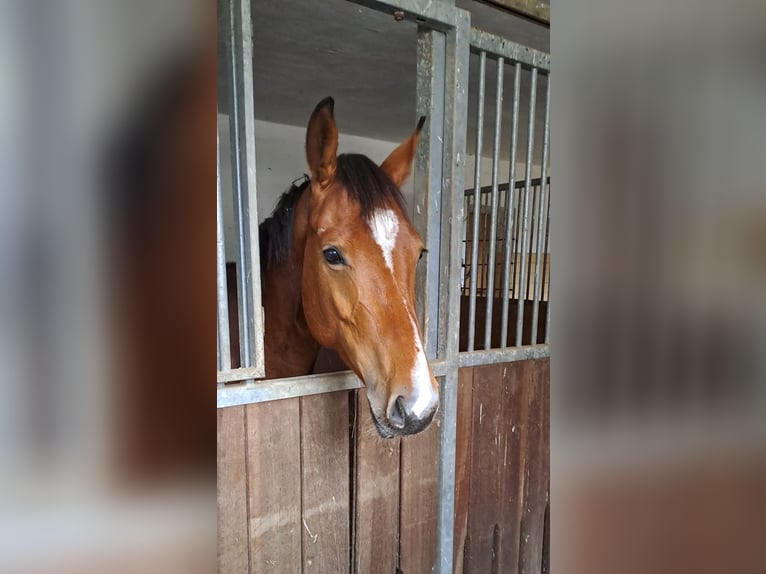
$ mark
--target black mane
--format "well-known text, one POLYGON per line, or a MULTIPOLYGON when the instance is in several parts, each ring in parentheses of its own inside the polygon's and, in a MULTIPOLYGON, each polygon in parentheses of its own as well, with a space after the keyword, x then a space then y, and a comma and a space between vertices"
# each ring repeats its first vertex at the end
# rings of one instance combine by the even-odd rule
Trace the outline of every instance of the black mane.
MULTIPOLYGON (((385 205, 386 200, 392 200, 398 205, 405 217, 407 212, 404 199, 399 189, 383 171, 367 157, 361 154, 342 154, 337 157, 336 181, 345 187, 350 197, 360 204, 362 217, 366 218, 377 208, 385 205)), ((280 198, 270 217, 263 221, 259 226, 259 238, 261 269, 264 271, 284 262, 290 254, 294 208, 302 194, 309 185, 309 178, 305 175, 293 182, 290 188, 280 198)))

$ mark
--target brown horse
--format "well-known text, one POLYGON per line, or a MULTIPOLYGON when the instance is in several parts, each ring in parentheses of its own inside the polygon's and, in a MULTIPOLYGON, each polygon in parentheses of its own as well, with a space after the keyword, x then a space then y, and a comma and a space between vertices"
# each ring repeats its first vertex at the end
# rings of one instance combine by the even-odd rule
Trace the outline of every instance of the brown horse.
POLYGON ((306 153, 311 178, 284 193, 271 217, 260 226, 263 279, 266 373, 269 378, 310 374, 320 347, 332 348, 364 383, 377 431, 384 437, 413 434, 426 429, 438 408, 438 387, 425 356, 414 305, 415 267, 425 247, 407 217, 400 187, 410 173, 423 118, 414 133, 391 153, 380 167, 365 156, 357 154, 337 154, 338 134, 333 115, 334 100, 328 97, 319 103, 310 118, 306 138, 306 153))

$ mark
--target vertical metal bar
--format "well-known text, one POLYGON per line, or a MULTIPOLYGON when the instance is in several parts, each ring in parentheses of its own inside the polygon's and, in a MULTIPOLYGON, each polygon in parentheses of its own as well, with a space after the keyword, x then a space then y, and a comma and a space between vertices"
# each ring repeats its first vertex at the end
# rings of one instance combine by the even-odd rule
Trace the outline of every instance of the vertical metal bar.
MULTIPOLYGON (((519 110, 520 90, 521 64, 515 63, 513 104, 511 134, 511 148, 510 155, 508 200, 506 202, 506 215, 504 239, 505 243, 505 248, 503 270, 503 279, 501 323, 501 347, 507 347, 507 338, 509 307, 509 284, 511 280, 511 255, 514 251, 513 233, 512 224, 514 218, 515 176, 515 171, 517 147, 518 117, 519 110)), ((515 272, 512 276, 515 280, 515 272)))
POLYGON ((426 353, 429 359, 435 359, 437 355, 439 335, 439 289, 441 236, 440 229, 442 194, 443 151, 442 146, 444 131, 444 55, 445 35, 424 27, 419 27, 417 34, 418 63, 417 68, 417 114, 426 117, 415 160, 413 222, 427 250, 417 267, 416 276, 416 300, 426 353))
MULTIPOLYGON (((518 297, 520 286, 517 280, 520 268, 519 263, 519 249, 521 230, 521 215, 523 199, 522 186, 518 186, 519 191, 516 195, 516 199, 514 207, 514 218, 513 255, 513 267, 512 298, 518 297)), ((518 188, 514 182, 514 189, 518 188)))
POLYGON ((492 184, 490 218, 489 249, 487 280, 487 292, 485 326, 484 349, 489 349, 491 345, 493 302, 495 297, 494 280, 495 270, 497 223, 498 201, 498 179, 499 155, 501 139, 501 130, 504 74, 504 58, 499 57, 497 61, 497 76, 494 136, 492 166, 492 184))
POLYGON ((534 248, 533 238, 536 236, 535 231, 537 228, 537 219, 535 213, 535 208, 538 204, 540 199, 539 190, 540 192, 539 186, 533 183, 532 188, 531 217, 528 241, 527 275, 527 279, 524 291, 525 295, 525 299, 531 299, 532 291, 532 256, 534 248))
MULTIPOLYGON (((546 302, 546 318, 545 337, 544 341, 547 345, 550 341, 550 266, 546 258, 546 270, 543 277, 547 277, 546 302)), ((548 199, 546 221, 546 242, 545 253, 548 254, 549 252, 550 216, 550 210, 551 194, 550 185, 548 182, 548 199)))
POLYGON ((534 139, 534 132, 536 101, 536 94, 538 70, 533 67, 531 80, 529 114, 527 150, 525 172, 525 185, 523 214, 522 218, 523 228, 521 235, 521 253, 519 293, 517 304, 516 346, 521 346, 522 340, 524 308, 524 287, 526 283, 526 243, 529 221, 529 193, 531 185, 532 161, 532 155, 534 139))
POLYGON ((446 371, 441 390, 441 419, 439 427, 439 504, 437 522, 437 562, 434 569, 437 574, 453 574, 455 470, 456 434, 460 305, 460 249, 462 232, 463 208, 467 94, 470 32, 470 16, 468 12, 456 9, 456 27, 447 34, 445 75, 446 95, 445 99, 444 180, 443 188, 446 192, 444 198, 442 225, 450 227, 449 248, 449 275, 447 307, 449 329, 446 344, 446 371))
POLYGON ((240 38, 236 29, 237 14, 235 7, 236 0, 229 0, 229 14, 228 14, 230 82, 230 140, 232 179, 234 194, 234 207, 237 232, 237 261, 238 265, 236 270, 238 286, 237 291, 238 298, 240 353, 240 367, 250 367, 250 333, 248 317, 250 313, 249 304, 249 298, 247 294, 246 243, 244 204, 245 204, 244 179, 241 163, 242 157, 240 135, 240 102, 239 87, 240 83, 239 64, 237 54, 240 38))
POLYGON ((537 334, 538 328, 537 324, 539 315, 539 302, 541 291, 541 281, 542 277, 540 272, 541 264, 540 260, 541 256, 541 248, 543 241, 544 217, 544 206, 546 197, 547 163, 548 159, 550 116, 549 112, 550 98, 550 75, 547 80, 545 108, 543 145, 541 170, 540 201, 537 217, 538 221, 536 244, 535 248, 536 254, 534 281, 535 285, 533 299, 533 309, 531 333, 531 344, 537 344, 537 334))
POLYGON ((217 133, 217 240, 216 244, 217 266, 217 324, 219 356, 219 370, 226 371, 231 369, 231 360, 227 285, 226 268, 225 240, 220 165, 220 142, 217 133))
POLYGON ((549 271, 548 288, 548 299, 546 307, 546 314, 545 341, 544 339, 545 344, 550 344, 550 323, 551 311, 550 288, 550 273, 549 271))
POLYGON ((480 186, 481 180, 481 160, 483 133, 483 120, 485 89, 486 52, 480 52, 479 85, 477 105, 477 115, 476 136, 475 157, 473 217, 472 250, 472 257, 469 302, 468 335, 468 351, 474 351, 476 307, 478 261, 479 249, 479 232, 481 204, 480 186))
POLYGON ((250 338, 248 345, 250 353, 249 366, 255 368, 259 377, 265 376, 265 369, 263 347, 263 312, 261 302, 261 291, 256 181, 255 118, 253 92, 253 77, 252 20, 250 0, 237 0, 239 8, 238 18, 240 43, 237 47, 240 83, 235 87, 240 90, 239 99, 241 110, 239 115, 240 167, 244 166, 244 183, 242 196, 244 213, 240 214, 244 225, 245 242, 242 280, 245 286, 244 296, 248 301, 248 313, 243 320, 250 338))
POLYGON ((547 302, 549 299, 549 281, 546 281, 549 271, 549 247, 550 225, 550 202, 551 198, 550 193, 550 184, 546 183, 547 193, 547 200, 545 224, 545 242, 543 252, 543 269, 542 273, 543 277, 543 291, 541 297, 544 297, 547 302))

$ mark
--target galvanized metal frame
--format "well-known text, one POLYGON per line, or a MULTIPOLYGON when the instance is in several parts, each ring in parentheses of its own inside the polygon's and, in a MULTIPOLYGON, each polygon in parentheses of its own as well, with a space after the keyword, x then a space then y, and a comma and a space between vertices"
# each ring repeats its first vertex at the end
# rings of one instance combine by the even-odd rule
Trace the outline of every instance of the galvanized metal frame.
POLYGON ((482 146, 483 148, 483 136, 486 64, 486 52, 481 51, 479 62, 479 70, 477 108, 476 116, 477 120, 475 148, 473 207, 472 252, 471 262, 468 329, 468 350, 473 352, 475 343, 476 302, 477 292, 479 244, 479 233, 481 208, 480 201, 482 146))
MULTIPOLYGON (((228 335, 228 312, 225 270, 225 261, 219 260, 225 253, 222 214, 217 232, 218 280, 218 346, 221 356, 221 367, 217 374, 219 393, 227 392, 222 383, 262 378, 266 374, 263 347, 263 315, 261 303, 261 294, 256 183, 255 136, 255 118, 253 97, 252 40, 252 21, 249 0, 229 0, 229 12, 224 16, 231 48, 229 67, 231 90, 229 94, 230 116, 231 163, 235 218, 237 225, 238 279, 240 351, 240 368, 231 369, 228 343, 224 340, 228 335), (226 328, 221 327, 225 320, 226 328), (223 269, 223 278, 219 277, 223 269)), ((218 183, 220 188, 220 157, 218 163, 218 183)))
MULTIPOLYGON (((347 0, 360 5, 418 22, 417 113, 428 116, 415 161, 415 198, 412 218, 428 250, 418 273, 417 305, 431 367, 440 384, 438 549, 434 572, 452 573, 453 569, 455 458, 458 368, 550 356, 549 344, 516 347, 458 353, 461 286, 461 261, 469 55, 471 48, 497 60, 501 70, 505 61, 516 63, 513 150, 515 155, 520 74, 521 67, 549 71, 549 56, 470 27, 470 14, 446 2, 427 0, 347 0)), ((263 323, 260 293, 255 179, 254 116, 252 93, 252 53, 250 0, 230 0, 239 28, 232 27, 232 87, 232 126, 234 169, 239 224, 240 257, 245 270, 242 287, 243 331, 248 334, 249 353, 243 353, 243 368, 227 370, 222 356, 219 365, 217 402, 218 408, 358 388, 363 385, 351 371, 284 379, 253 381, 264 376, 263 343, 263 323), (222 385, 230 381, 242 381, 237 384, 222 385)), ((225 257, 219 192, 218 267, 219 317, 218 326, 220 355, 225 354, 228 329, 228 310, 221 299, 226 290, 225 268, 219 258, 225 257)), ((498 193, 505 188, 497 180, 501 113, 498 109, 495 121, 495 141, 493 151, 492 212, 498 209, 498 193)), ((526 189, 528 193, 532 175, 527 172, 526 189)))
MULTIPOLYGON (((471 31, 471 51, 479 55, 479 97, 477 102, 476 133, 476 171, 478 172, 481 160, 481 144, 483 139, 484 73, 487 57, 495 58, 498 68, 496 102, 495 143, 492 160, 493 183, 487 188, 480 188, 480 175, 475 173, 473 189, 465 191, 473 197, 473 230, 469 298, 468 353, 474 353, 475 313, 477 291, 479 206, 487 190, 491 193, 490 229, 489 236, 490 245, 486 278, 486 303, 484 349, 490 349, 492 312, 495 289, 495 246, 499 190, 507 191, 502 291, 501 332, 500 347, 506 349, 510 298, 512 294, 516 299, 517 311, 514 347, 521 348, 524 320, 524 302, 533 291, 533 321, 538 319, 541 282, 540 261, 544 229, 547 247, 547 231, 549 224, 549 199, 547 180, 547 165, 549 126, 550 55, 474 28, 471 31), (502 106, 503 71, 506 60, 515 65, 509 183, 497 186, 497 151, 500 125, 499 112, 502 106), (532 79, 529 97, 528 133, 523 190, 517 199, 513 192, 520 187, 515 179, 521 76, 522 69, 530 69, 532 79), (532 166, 538 77, 541 73, 548 78, 548 88, 545 106, 545 125, 541 179, 532 180, 532 166), (511 270, 511 256, 518 251, 521 261, 511 270), (530 192, 532 196, 532 211, 538 214, 531 220, 530 214, 530 192), (519 274, 518 293, 515 288, 517 268, 519 274), (532 275, 532 253, 537 257, 532 275), (520 238, 520 247, 513 244, 516 238, 520 238), (514 207, 519 204, 514 218, 514 207)), ((533 322, 531 340, 537 342, 537 323, 533 322)), ((548 337, 549 313, 546 318, 546 342, 548 337)))

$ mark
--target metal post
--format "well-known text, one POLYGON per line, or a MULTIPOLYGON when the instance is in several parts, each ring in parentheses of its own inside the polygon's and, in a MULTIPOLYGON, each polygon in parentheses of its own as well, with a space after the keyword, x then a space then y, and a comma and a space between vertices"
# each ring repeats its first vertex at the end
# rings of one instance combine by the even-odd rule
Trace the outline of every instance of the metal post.
POLYGON ((220 145, 217 133, 217 241, 216 245, 217 263, 217 327, 219 355, 218 371, 226 371, 231 369, 231 360, 227 285, 226 268, 225 239, 223 215, 220 164, 220 145))
POLYGON ((487 278, 487 292, 485 326, 484 349, 491 349, 492 319, 494 292, 494 284, 496 249, 498 198, 498 174, 499 154, 501 139, 501 129, 504 73, 504 57, 499 57, 497 61, 497 76, 494 139, 492 165, 492 190, 490 216, 491 220, 489 236, 489 252, 487 278))
POLYGON ((450 328, 447 333, 446 348, 446 375, 442 378, 441 399, 441 422, 439 428, 439 503, 437 522, 437 561, 434 569, 437 574, 453 574, 455 463, 458 371, 459 361, 458 353, 460 310, 460 249, 462 237, 466 120, 465 110, 467 97, 470 32, 470 17, 467 11, 456 9, 456 24, 454 29, 447 33, 445 77, 445 133, 444 142, 445 158, 443 190, 445 190, 442 225, 450 227, 449 250, 449 275, 447 311, 450 328))
POLYGON ((532 269, 532 257, 534 249, 534 245, 533 240, 536 235, 535 231, 539 227, 535 213, 535 207, 539 205, 540 195, 539 185, 535 184, 533 179, 532 186, 532 197, 530 217, 530 225, 528 238, 527 263, 527 278, 524 291, 525 295, 525 299, 531 299, 532 293, 533 278, 532 269))
MULTIPOLYGON (((511 256, 514 252, 513 232, 512 225, 514 212, 515 170, 517 147, 518 118, 519 110, 521 65, 518 61, 515 65, 513 105, 511 133, 511 149, 510 156, 508 201, 506 203, 506 217, 504 238, 505 244, 505 249, 503 271, 503 284, 502 299, 503 303, 501 315, 501 347, 507 347, 507 339, 509 304, 509 285, 512 273, 510 268, 511 262, 511 256)), ((512 278, 515 279, 515 271, 512 278)))
POLYGON ((550 183, 546 182, 547 194, 547 201, 545 223, 545 242, 543 252, 543 268, 542 272, 543 280, 543 289, 541 295, 541 300, 549 301, 549 281, 545 282, 549 274, 549 247, 550 225, 550 206, 551 196, 550 183))
POLYGON ((549 148, 549 124, 550 116, 549 112, 550 98, 550 76, 548 76, 547 81, 545 109, 544 130, 541 172, 541 182, 540 186, 541 192, 540 199, 540 203, 537 216, 538 222, 536 243, 535 282, 535 286, 533 298, 533 309, 531 333, 531 344, 537 344, 537 325, 539 313, 539 302, 541 294, 541 284, 542 276, 540 272, 540 267, 541 247, 543 240, 543 206, 547 197, 546 190, 548 152, 549 148))
POLYGON ((438 340, 446 335, 439 333, 439 303, 440 251, 441 245, 440 226, 442 195, 443 150, 442 145, 444 134, 444 87, 445 35, 425 27, 419 27, 417 34, 418 63, 417 68, 417 117, 426 115, 426 122, 422 131, 415 160, 413 222, 422 239, 427 250, 417 267, 416 276, 416 301, 427 357, 432 360, 437 358, 438 340))
POLYGON ((481 203, 481 158, 483 138, 483 120, 485 89, 486 52, 482 51, 479 56, 480 60, 477 108, 474 185, 472 249, 469 301, 468 336, 468 351, 474 350, 476 307, 479 243, 479 234, 481 203))
MULTIPOLYGON (((514 218, 512 243, 513 270, 513 274, 511 286, 512 293, 512 297, 517 297, 520 287, 517 283, 517 277, 519 270, 519 263, 518 259, 521 222, 521 211, 523 199, 522 187, 518 187, 519 191, 516 195, 514 207, 514 218)), ((514 181, 514 189, 518 188, 514 181)))
POLYGON ((538 70, 533 67, 530 92, 527 150, 526 156, 524 206, 522 219, 523 227, 521 238, 521 255, 520 272, 519 295, 517 305, 516 346, 520 346, 522 342, 524 308, 525 296, 524 289, 526 285, 526 243, 529 221, 529 195, 531 184, 532 158, 536 102, 536 93, 538 70))
POLYGON ((246 344, 242 349, 247 351, 241 366, 253 368, 256 377, 265 376, 263 353, 263 315, 261 303, 260 264, 259 258, 255 150, 255 119, 253 95, 253 80, 252 21, 250 0, 232 0, 232 5, 236 5, 238 9, 232 11, 232 28, 237 42, 232 45, 234 70, 238 81, 233 84, 237 105, 237 122, 235 128, 237 135, 237 165, 239 180, 237 204, 240 244, 240 278, 241 301, 245 302, 241 314, 242 334, 246 344))
POLYGON ((241 166, 242 157, 240 128, 242 121, 240 117, 240 67, 238 53, 241 37, 237 32, 236 22, 238 16, 235 5, 238 0, 229 0, 228 25, 230 53, 229 64, 230 84, 231 85, 229 107, 232 180, 234 195, 234 208, 237 233, 237 266, 236 270, 238 285, 237 291, 238 299, 240 346, 240 367, 250 367, 251 348, 250 323, 247 319, 250 315, 250 309, 247 285, 247 262, 245 196, 246 177, 241 166))

